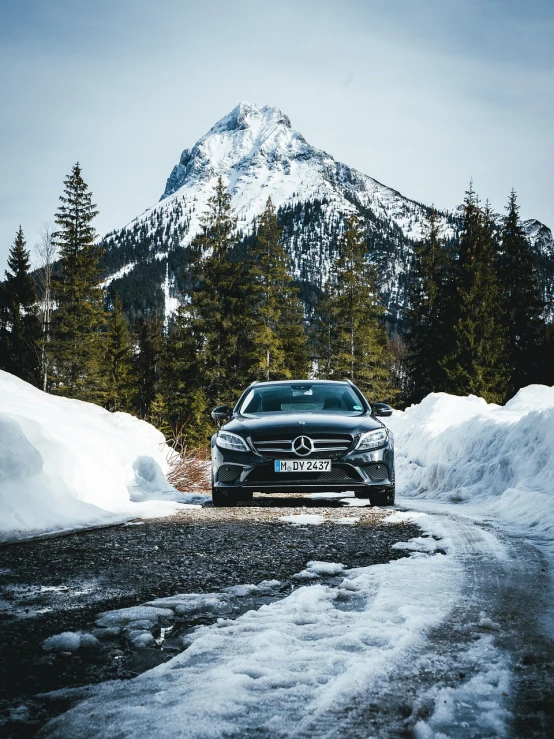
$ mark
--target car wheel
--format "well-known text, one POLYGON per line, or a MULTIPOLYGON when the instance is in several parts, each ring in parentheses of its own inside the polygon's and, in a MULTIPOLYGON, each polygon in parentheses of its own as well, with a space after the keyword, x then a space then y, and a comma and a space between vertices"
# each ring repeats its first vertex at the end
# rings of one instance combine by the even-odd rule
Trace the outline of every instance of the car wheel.
POLYGON ((372 506, 386 506, 395 504, 395 484, 393 486, 383 489, 370 495, 370 502, 372 506))
POLYGON ((231 493, 224 493, 220 490, 218 488, 212 487, 212 502, 215 507, 226 507, 235 506, 237 502, 237 498, 235 494, 231 493))

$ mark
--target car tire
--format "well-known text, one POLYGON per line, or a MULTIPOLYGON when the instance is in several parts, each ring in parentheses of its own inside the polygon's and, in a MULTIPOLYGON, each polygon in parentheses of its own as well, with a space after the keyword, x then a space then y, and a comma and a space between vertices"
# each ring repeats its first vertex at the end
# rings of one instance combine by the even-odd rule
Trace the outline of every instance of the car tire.
POLYGON ((236 506, 237 502, 237 498, 235 494, 231 493, 225 493, 218 489, 219 488, 212 487, 212 502, 214 507, 229 507, 236 506))
POLYGON ((370 495, 370 502, 371 506, 389 506, 395 504, 395 485, 378 491, 370 495))

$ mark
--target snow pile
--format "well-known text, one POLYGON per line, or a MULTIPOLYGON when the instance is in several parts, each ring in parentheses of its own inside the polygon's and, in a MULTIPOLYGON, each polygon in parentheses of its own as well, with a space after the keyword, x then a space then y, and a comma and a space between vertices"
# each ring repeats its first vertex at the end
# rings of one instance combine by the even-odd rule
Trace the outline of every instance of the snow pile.
POLYGON ((173 620, 173 612, 170 608, 165 608, 148 605, 136 606, 104 612, 100 614, 96 622, 98 626, 105 627, 110 627, 133 624, 139 621, 143 622, 147 622, 152 626, 159 622, 166 625, 173 620))
POLYGON ((49 395, 5 372, 0 371, 0 540, 21 538, 26 536, 124 521, 132 518, 162 516, 173 512, 183 503, 199 502, 200 497, 179 493, 164 478, 168 468, 168 452, 163 435, 152 426, 125 413, 111 413, 93 404, 49 395))
POLYGON ((311 561, 307 563, 306 568, 292 576, 292 580, 314 580, 321 577, 332 576, 341 574, 345 567, 342 563, 335 563, 315 561, 311 561))
POLYGON ((452 396, 443 393, 431 394, 420 403, 402 412, 396 411, 387 424, 395 434, 397 483, 399 493, 406 496, 438 500, 450 503, 470 503, 485 515, 495 514, 506 522, 548 536, 554 533, 554 387, 532 385, 521 390, 504 406, 488 404, 481 398, 452 396))
POLYGON ((43 647, 46 651, 61 652, 73 652, 82 649, 93 649, 98 648, 100 644, 97 638, 91 634, 86 632, 64 632, 47 638, 43 643, 43 647))

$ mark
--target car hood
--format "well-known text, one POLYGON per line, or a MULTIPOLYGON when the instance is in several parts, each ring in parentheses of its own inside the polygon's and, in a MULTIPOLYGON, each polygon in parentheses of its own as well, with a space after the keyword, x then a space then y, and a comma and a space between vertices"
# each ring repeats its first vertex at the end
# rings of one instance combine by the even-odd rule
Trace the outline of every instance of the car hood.
POLYGON ((314 436, 319 433, 349 433, 353 435, 380 428, 385 425, 370 415, 356 416, 349 416, 337 414, 314 413, 288 414, 279 413, 260 417, 252 417, 236 416, 222 427, 226 430, 244 436, 280 433, 287 439, 304 434, 314 436))

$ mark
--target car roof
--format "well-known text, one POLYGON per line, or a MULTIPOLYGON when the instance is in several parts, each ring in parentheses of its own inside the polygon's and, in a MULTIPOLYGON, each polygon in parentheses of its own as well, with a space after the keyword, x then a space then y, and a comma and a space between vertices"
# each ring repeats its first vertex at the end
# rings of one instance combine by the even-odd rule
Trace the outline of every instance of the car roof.
POLYGON ((264 381, 257 381, 251 384, 250 387, 256 387, 272 385, 290 385, 295 384, 299 385, 312 384, 326 384, 349 385, 350 383, 346 380, 336 381, 338 380, 308 379, 296 379, 294 380, 286 380, 264 381))

